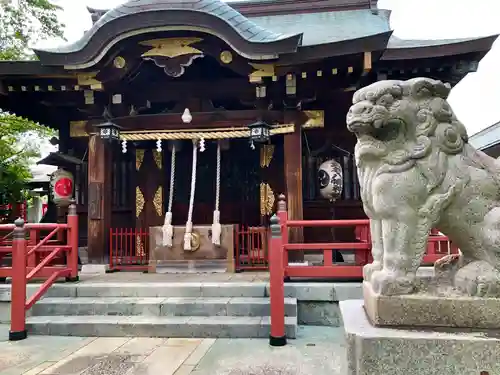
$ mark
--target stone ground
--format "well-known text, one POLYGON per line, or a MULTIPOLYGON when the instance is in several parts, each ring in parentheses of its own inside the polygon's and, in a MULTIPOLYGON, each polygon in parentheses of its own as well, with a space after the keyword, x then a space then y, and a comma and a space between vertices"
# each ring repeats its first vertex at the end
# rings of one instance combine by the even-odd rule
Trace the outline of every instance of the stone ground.
POLYGON ((256 339, 170 339, 146 338, 87 338, 77 337, 31 336, 27 340, 16 342, 8 342, 8 326, 0 325, 0 375, 34 375, 39 374, 66 375, 250 375, 342 375, 346 373, 344 336, 343 328, 325 327, 301 327, 297 340, 290 340, 287 346, 279 348, 269 347, 268 340, 256 339))

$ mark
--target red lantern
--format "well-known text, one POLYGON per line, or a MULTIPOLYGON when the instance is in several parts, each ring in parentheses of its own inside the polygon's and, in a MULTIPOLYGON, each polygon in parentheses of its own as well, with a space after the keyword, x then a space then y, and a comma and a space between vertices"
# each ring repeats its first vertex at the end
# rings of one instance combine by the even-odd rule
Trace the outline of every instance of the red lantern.
POLYGON ((51 191, 54 203, 61 206, 69 205, 71 198, 72 200, 74 182, 73 175, 69 172, 63 169, 59 169, 53 173, 51 177, 51 191))

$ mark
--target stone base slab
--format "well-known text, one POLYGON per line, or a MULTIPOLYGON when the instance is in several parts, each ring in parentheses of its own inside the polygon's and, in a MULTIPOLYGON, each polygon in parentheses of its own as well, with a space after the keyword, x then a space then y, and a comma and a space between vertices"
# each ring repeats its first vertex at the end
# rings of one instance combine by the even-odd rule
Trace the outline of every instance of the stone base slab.
POLYGON ((375 293, 369 282, 363 282, 364 307, 368 318, 374 326, 425 327, 475 328, 484 329, 500 329, 500 298, 483 298, 471 297, 446 292, 442 294, 418 293, 410 295, 392 296, 384 296, 375 293))
POLYGON ((340 301, 340 308, 345 327, 347 345, 348 375, 396 375, 407 374, 430 375, 459 375, 500 374, 500 341, 498 332, 492 331, 467 332, 455 330, 451 332, 424 331, 374 327, 370 323, 364 310, 362 300, 340 301))
POLYGON ((107 264, 83 264, 80 274, 88 275, 101 274, 105 274, 109 269, 109 265, 107 264))

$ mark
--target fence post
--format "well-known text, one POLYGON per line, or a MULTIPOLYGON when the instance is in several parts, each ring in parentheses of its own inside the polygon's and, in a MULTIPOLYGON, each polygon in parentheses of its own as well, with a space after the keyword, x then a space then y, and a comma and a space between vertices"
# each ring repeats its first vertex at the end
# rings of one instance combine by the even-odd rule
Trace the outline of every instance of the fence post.
MULTIPOLYGON (((277 215, 279 219, 280 227, 281 232, 282 244, 288 244, 288 229, 287 225, 288 217, 286 202, 286 198, 284 194, 280 194, 278 198, 277 209, 277 215)), ((283 267, 288 267, 288 252, 283 250, 283 267)), ((284 270, 283 275, 287 281, 288 279, 285 274, 285 268, 284 270)))
POLYGON ((24 221, 19 217, 15 222, 15 228, 13 232, 12 249, 12 275, 11 298, 11 328, 9 332, 9 341, 15 341, 23 340, 27 338, 26 321, 26 282, 27 242, 25 235, 24 221))
POLYGON ((71 200, 70 204, 68 208, 67 223, 69 228, 68 239, 68 244, 71 248, 67 257, 67 265, 71 270, 70 276, 66 277, 66 281, 71 282, 75 282, 79 280, 78 273, 78 216, 76 211, 76 207, 75 200, 71 200))
POLYGON ((283 261, 283 246, 280 222, 279 216, 273 215, 270 221, 271 235, 269 250, 270 254, 269 259, 270 281, 270 299, 271 321, 271 333, 269 342, 271 346, 285 346, 287 342, 285 331, 285 317, 284 294, 284 285, 283 276, 284 272, 283 261))

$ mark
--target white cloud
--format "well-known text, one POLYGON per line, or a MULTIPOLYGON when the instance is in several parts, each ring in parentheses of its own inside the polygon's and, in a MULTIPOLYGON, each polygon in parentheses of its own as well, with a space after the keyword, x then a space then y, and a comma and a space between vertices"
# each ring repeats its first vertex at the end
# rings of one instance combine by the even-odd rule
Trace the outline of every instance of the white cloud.
MULTIPOLYGON (((410 39, 430 39, 453 38, 483 36, 500 33, 500 2, 496 0, 476 0, 472 3, 468 0, 378 0, 379 8, 392 9, 391 24, 398 37, 410 39)), ((458 116, 465 124, 471 135, 500 120, 500 71, 497 67, 500 62, 500 39, 490 52, 482 61, 477 72, 469 74, 452 92, 450 100, 458 116)), ((53 0, 64 8, 61 20, 67 25, 66 38, 70 41, 76 41, 91 25, 90 16, 86 10, 86 6, 103 9, 110 8, 124 2, 117 0, 53 0)), ((48 44, 53 46, 61 41, 49 41, 48 44)))

